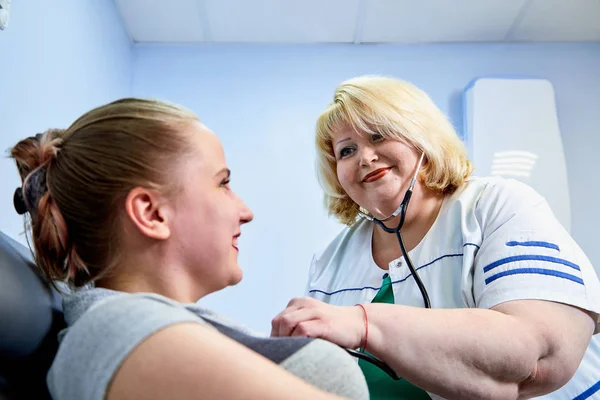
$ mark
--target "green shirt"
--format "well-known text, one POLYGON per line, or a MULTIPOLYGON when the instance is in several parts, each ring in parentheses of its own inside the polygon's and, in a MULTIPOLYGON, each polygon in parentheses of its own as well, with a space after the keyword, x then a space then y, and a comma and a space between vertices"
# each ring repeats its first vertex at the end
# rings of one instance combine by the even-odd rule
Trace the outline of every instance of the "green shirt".
MULTIPOLYGON (((371 400, 378 400, 391 399, 398 400, 405 399, 418 400, 422 399, 427 400, 431 400, 427 392, 413 385, 409 382, 402 378, 397 381, 393 379, 383 371, 376 366, 366 361, 359 360, 359 365, 362 370, 367 382, 371 400)), ((394 304, 394 296, 392 288, 391 280, 387 272, 384 276, 383 283, 381 288, 371 303, 383 303, 394 304)))

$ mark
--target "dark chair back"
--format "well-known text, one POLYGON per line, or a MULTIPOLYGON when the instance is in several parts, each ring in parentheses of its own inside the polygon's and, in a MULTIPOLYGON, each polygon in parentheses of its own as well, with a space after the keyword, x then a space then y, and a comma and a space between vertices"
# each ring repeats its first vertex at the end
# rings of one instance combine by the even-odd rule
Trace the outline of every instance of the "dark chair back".
POLYGON ((58 348, 57 334, 64 326, 60 295, 41 278, 28 248, 0 232, 0 400, 50 399, 46 383, 46 375, 58 348))

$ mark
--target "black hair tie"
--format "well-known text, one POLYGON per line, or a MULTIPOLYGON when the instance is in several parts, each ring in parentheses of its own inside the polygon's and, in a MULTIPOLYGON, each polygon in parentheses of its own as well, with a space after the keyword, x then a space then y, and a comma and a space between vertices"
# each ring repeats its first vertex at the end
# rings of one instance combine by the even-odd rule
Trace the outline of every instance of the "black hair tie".
POLYGON ((26 185, 16 189, 13 198, 13 202, 16 212, 22 215, 28 212, 34 217, 37 212, 37 208, 39 200, 47 190, 46 179, 46 168, 42 167, 37 169, 33 172, 25 179, 26 185))
POLYGON ((28 210, 24 200, 22 187, 20 187, 15 190, 13 198, 13 204, 16 211, 19 215, 21 215, 25 214, 28 210))

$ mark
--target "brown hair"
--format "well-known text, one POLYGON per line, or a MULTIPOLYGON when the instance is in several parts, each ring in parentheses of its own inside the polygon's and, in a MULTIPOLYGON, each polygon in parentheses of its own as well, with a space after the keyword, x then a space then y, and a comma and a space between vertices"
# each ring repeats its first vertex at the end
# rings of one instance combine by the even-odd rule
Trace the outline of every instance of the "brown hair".
POLYGON ((120 100, 97 108, 83 115, 66 130, 50 130, 21 141, 11 149, 10 154, 15 160, 23 183, 15 195, 30 214, 31 233, 36 261, 48 282, 64 281, 73 286, 81 286, 107 275, 112 270, 119 257, 120 221, 123 201, 131 189, 139 186, 168 191, 176 189, 169 185, 168 172, 172 170, 173 161, 178 159, 189 150, 189 142, 184 134, 185 126, 198 119, 194 114, 180 107, 159 101, 128 98, 120 100))

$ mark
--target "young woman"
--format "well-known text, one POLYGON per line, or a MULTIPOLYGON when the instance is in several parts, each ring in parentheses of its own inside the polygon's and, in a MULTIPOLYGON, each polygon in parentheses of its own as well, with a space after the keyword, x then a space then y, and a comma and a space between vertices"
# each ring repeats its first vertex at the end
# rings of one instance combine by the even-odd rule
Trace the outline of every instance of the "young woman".
POLYGON ((259 338, 197 304, 203 296, 239 282, 243 274, 238 262, 238 246, 242 225, 251 221, 254 215, 230 187, 230 174, 219 139, 191 113, 179 107, 161 102, 137 99, 124 99, 87 112, 64 131, 54 130, 22 140, 11 150, 23 182, 15 194, 16 211, 29 214, 37 264, 50 282, 66 282, 73 290, 64 296, 64 312, 68 328, 62 334, 60 347, 48 376, 49 388, 54 400, 200 399, 333 399, 339 396, 367 400, 368 393, 363 375, 353 359, 342 348, 321 340, 259 338))

